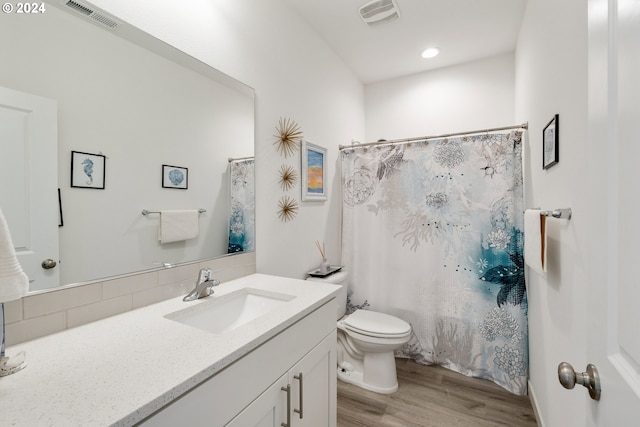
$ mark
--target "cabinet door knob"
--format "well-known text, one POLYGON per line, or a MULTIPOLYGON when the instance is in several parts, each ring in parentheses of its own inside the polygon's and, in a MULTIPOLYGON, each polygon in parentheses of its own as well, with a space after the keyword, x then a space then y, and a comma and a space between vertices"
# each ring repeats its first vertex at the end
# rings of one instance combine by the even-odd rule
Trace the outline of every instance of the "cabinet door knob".
POLYGON ((601 393, 601 389, 599 375, 597 368, 591 364, 587 365, 587 369, 586 372, 580 373, 576 373, 571 364, 563 362, 558 365, 558 377, 561 384, 568 389, 573 389, 576 383, 582 385, 588 389, 590 397, 594 400, 600 400, 601 393))
POLYGON ((300 384, 299 391, 299 409, 294 409, 294 412, 299 414, 299 418, 303 420, 303 373, 301 372, 300 371, 299 375, 294 375, 294 379, 295 379, 299 380, 300 384))
POLYGON ((291 425, 291 410, 290 412, 291 406, 291 388, 289 384, 285 387, 281 387, 281 390, 286 392, 287 396, 287 407, 286 411, 287 415, 287 421, 282 423, 281 424, 282 427, 290 427, 291 425))

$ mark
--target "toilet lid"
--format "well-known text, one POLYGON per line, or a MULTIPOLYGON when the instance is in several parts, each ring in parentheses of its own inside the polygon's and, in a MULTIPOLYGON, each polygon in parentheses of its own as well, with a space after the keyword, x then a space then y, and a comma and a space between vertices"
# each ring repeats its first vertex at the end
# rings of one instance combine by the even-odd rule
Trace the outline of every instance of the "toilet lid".
POLYGON ((411 327, 408 323, 396 317, 387 314, 366 310, 357 310, 344 319, 344 325, 346 329, 366 335, 378 337, 400 337, 405 336, 410 333, 411 327))

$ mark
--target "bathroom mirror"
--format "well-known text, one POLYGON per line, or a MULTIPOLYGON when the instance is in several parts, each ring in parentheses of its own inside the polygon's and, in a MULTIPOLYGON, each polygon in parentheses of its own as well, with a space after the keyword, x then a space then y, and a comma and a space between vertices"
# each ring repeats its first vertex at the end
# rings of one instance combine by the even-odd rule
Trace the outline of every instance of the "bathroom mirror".
MULTIPOLYGON (((108 17, 93 22, 74 11, 65 11, 65 4, 46 2, 46 13, 27 15, 3 14, 0 34, 3 44, 0 86, 57 101, 57 160, 57 175, 50 178, 59 188, 59 204, 52 211, 56 218, 40 218, 32 211, 30 222, 54 223, 58 230, 59 244, 58 283, 48 284, 33 282, 30 290, 48 289, 57 286, 84 282, 198 260, 228 255, 231 188, 230 159, 242 158, 249 165, 254 152, 254 94, 251 88, 119 20, 108 17), (201 209, 198 238, 161 245, 158 239, 159 214, 142 215, 144 209, 155 212, 165 209, 201 209), (99 186, 71 185, 72 152, 88 153, 104 178, 99 186), (163 185, 163 164, 176 167, 189 181, 174 187, 163 185)), ((252 217, 245 215, 248 241, 254 237, 252 217)), ((244 170, 240 180, 253 186, 253 174, 244 170)), ((0 207, 9 204, 3 197, 0 191, 0 207)), ((252 251, 254 246, 249 243, 243 251, 252 251)), ((28 174, 38 174, 42 171, 32 170, 28 174)))

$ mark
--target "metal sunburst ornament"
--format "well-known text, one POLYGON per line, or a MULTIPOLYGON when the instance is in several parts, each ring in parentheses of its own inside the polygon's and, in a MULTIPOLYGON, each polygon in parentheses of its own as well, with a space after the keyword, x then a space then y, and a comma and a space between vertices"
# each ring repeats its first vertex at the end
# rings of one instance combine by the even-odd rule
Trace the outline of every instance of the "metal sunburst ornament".
POLYGON ((278 211, 278 215, 282 222, 287 222, 291 220, 294 219, 297 214, 298 208, 298 204, 296 200, 289 197, 285 195, 280 200, 278 204, 279 209, 278 211))
POLYGON ((278 125, 276 128, 277 135, 273 135, 278 139, 274 143, 279 151, 286 157, 295 153, 298 149, 303 138, 303 134, 300 128, 296 122, 288 118, 280 118, 278 125))
POLYGON ((292 166, 283 164, 280 169, 279 173, 280 177, 279 183, 283 191, 287 191, 295 186, 298 178, 298 174, 296 170, 292 166))

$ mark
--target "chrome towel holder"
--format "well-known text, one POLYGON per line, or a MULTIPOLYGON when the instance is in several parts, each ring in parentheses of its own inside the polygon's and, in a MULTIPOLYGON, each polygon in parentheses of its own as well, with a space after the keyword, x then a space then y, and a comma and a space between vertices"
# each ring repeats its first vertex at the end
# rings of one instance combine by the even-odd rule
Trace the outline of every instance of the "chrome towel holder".
MULTIPOLYGON (((162 212, 158 211, 150 211, 145 209, 141 211, 142 215, 155 214, 159 214, 162 212)), ((205 213, 206 211, 205 209, 201 208, 199 208, 198 211, 200 213, 205 213)))
POLYGON ((565 208, 561 209, 549 210, 544 210, 540 211, 540 215, 546 216, 547 217, 551 217, 559 219, 563 219, 570 220, 572 216, 572 212, 571 208, 565 208))

